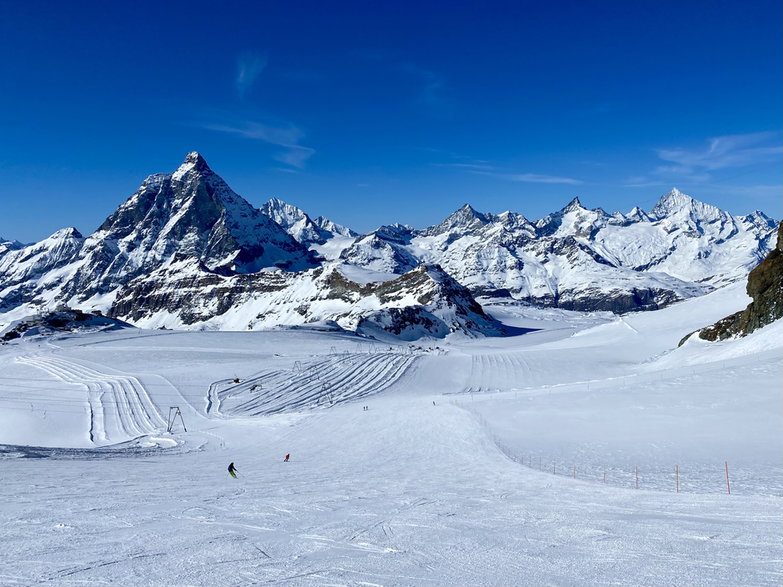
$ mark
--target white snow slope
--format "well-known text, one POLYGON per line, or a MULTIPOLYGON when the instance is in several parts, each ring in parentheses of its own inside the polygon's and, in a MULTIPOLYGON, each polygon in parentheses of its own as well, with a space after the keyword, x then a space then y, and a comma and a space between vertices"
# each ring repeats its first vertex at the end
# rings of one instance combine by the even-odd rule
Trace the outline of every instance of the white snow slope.
POLYGON ((0 347, 0 585, 244 586, 254 585, 775 586, 782 585, 783 419, 781 400, 783 321, 736 341, 677 343, 685 334, 744 306, 748 299, 737 285, 654 312, 622 317, 508 306, 488 307, 497 318, 520 329, 518 336, 477 340, 456 336, 419 346, 377 342, 344 333, 321 331, 230 332, 126 331, 29 338, 0 347), (170 433, 165 430, 172 405, 182 410, 170 433), (236 463, 239 479, 227 476, 228 462, 236 463))

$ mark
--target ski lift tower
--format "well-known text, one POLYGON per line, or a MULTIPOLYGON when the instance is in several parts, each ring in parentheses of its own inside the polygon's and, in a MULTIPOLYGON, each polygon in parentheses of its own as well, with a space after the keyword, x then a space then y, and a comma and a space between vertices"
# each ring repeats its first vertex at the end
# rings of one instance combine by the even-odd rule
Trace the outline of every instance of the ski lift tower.
POLYGON ((167 432, 172 434, 177 417, 179 417, 180 421, 185 432, 187 431, 181 411, 179 406, 172 406, 169 408, 169 412, 167 420, 167 432))

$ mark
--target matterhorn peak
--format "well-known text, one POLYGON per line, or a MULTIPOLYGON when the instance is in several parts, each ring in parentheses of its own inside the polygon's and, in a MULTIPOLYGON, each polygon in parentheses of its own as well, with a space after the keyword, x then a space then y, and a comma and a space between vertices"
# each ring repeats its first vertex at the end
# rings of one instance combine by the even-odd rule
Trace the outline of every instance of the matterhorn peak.
POLYGON ((206 161, 198 151, 192 151, 187 154, 183 162, 171 176, 172 180, 177 181, 182 179, 188 172, 195 171, 201 173, 212 173, 206 161))
POLYGON ((201 166, 207 166, 206 161, 200 153, 196 151, 192 151, 187 154, 183 163, 184 164, 191 164, 201 166))

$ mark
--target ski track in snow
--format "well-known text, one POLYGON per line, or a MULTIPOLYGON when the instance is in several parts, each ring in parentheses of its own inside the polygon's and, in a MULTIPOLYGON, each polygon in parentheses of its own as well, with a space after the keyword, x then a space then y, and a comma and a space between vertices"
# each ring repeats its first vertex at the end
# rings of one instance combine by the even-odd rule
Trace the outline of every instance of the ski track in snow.
POLYGON ((67 384, 83 386, 88 391, 87 401, 90 412, 90 440, 97 445, 115 443, 164 430, 167 424, 146 389, 136 377, 125 375, 110 375, 90 368, 73 361, 50 355, 17 356, 16 362, 37 368, 67 384))
POLYGON ((506 390, 512 388, 521 388, 529 383, 530 368, 522 352, 475 354, 471 360, 471 373, 467 384, 461 392, 466 393, 506 390))
POLYGON ((348 353, 329 355, 325 358, 304 363, 298 362, 292 370, 269 370, 236 384, 229 379, 217 381, 210 386, 207 413, 211 415, 244 416, 268 415, 301 410, 307 408, 329 407, 341 402, 357 400, 384 390, 394 384, 416 360, 416 356, 399 352, 383 352, 379 353, 348 353), (221 390, 223 385, 231 385, 221 390))

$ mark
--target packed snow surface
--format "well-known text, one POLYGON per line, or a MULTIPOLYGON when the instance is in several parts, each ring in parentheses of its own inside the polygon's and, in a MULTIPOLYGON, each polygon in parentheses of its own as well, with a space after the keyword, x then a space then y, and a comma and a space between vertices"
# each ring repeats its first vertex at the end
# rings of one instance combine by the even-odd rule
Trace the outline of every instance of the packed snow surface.
POLYGON ((513 304, 484 307, 515 331, 513 337, 473 339, 458 336, 416 345, 376 341, 348 333, 301 329, 264 332, 197 332, 129 330, 26 338, 0 347, 0 585, 242 586, 247 585, 605 585, 770 586, 782 584, 783 414, 781 403, 783 323, 772 324, 743 339, 712 343, 691 339, 677 348, 685 334, 743 307, 749 301, 738 285, 658 311, 625 316, 536 309, 513 304), (231 461, 239 471, 236 480, 225 471, 231 461))

